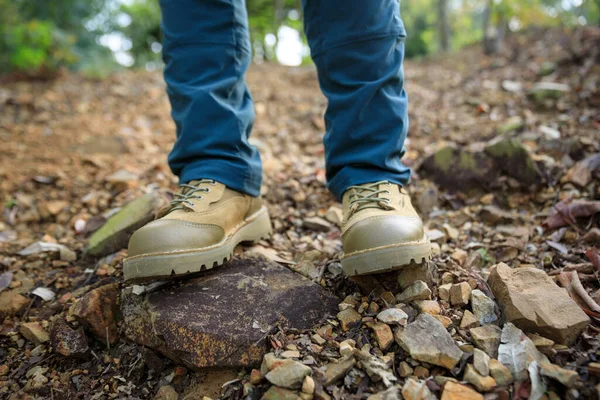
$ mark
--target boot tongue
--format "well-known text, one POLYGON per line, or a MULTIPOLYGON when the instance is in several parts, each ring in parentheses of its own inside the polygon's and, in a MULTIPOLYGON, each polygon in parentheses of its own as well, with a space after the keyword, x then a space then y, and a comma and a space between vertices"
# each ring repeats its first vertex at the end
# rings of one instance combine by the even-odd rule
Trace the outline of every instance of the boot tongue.
POLYGON ((181 210, 194 211, 194 207, 188 204, 183 197, 188 195, 192 195, 204 186, 210 185, 214 185, 216 181, 209 179, 202 179, 198 180, 194 180, 180 187, 179 193, 175 195, 175 199, 173 200, 167 205, 160 210, 157 215, 157 218, 160 218, 172 212, 177 210, 181 210))
POLYGON ((388 182, 378 182, 376 183, 372 183, 354 186, 351 195, 351 199, 362 198, 368 198, 370 201, 359 201, 354 203, 351 208, 353 213, 365 209, 371 208, 387 210, 389 207, 386 201, 387 197, 385 195, 387 194, 383 188, 388 182), (375 194, 375 192, 380 192, 380 193, 375 194))

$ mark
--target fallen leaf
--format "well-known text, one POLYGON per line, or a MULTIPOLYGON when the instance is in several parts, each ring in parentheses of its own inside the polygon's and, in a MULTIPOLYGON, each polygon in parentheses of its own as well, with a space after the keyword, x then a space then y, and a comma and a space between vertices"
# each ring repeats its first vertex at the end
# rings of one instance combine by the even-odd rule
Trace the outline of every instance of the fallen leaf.
POLYGON ((31 293, 41 298, 46 301, 50 301, 54 299, 56 295, 53 291, 47 288, 41 287, 39 287, 34 290, 31 293))
POLYGON ((585 242, 591 243, 600 242, 600 229, 596 228, 593 228, 585 234, 581 239, 585 242))
POLYGON ((565 177, 565 181, 584 187, 591 181, 593 172, 596 170, 600 169, 600 153, 596 153, 575 164, 567 173, 565 177))
POLYGON ((9 287, 11 283, 13 275, 12 272, 8 271, 1 274, 0 275, 0 291, 1 293, 4 289, 9 287))
POLYGON ((373 381, 377 381, 381 380, 386 387, 390 387, 394 381, 398 380, 394 375, 389 369, 387 365, 376 357, 366 352, 355 350, 354 354, 361 363, 368 375, 373 381))
POLYGON ((531 382, 531 391, 529 399, 532 400, 538 400, 542 398, 546 392, 547 386, 545 381, 542 377, 540 373, 538 363, 534 360, 527 368, 531 382))
POLYGON ((585 253, 587 257, 592 263, 596 269, 596 270, 600 272, 600 256, 595 248, 589 248, 585 253))
POLYGON ((266 248, 260 245, 255 245, 245 250, 249 253, 257 253, 264 256, 269 259, 278 263, 285 264, 295 264, 294 261, 287 260, 282 258, 278 255, 276 250, 270 248, 266 248))
POLYGON ((551 247, 563 254, 568 254, 568 249, 566 246, 559 243, 553 241, 547 240, 546 243, 551 247))
POLYGON ((600 211, 600 201, 574 200, 567 199, 560 202, 555 205, 546 219, 543 223, 548 229, 555 229, 570 224, 576 224, 576 218, 583 217, 588 217, 600 211))

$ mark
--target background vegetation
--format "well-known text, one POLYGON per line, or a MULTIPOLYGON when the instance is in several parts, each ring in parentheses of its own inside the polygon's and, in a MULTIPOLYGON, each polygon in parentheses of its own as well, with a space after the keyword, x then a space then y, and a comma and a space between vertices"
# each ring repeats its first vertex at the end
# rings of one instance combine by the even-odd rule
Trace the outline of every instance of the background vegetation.
MULTIPOLYGON (((157 0, 64 0, 42 1, 20 0, 0 0, 0 73, 14 72, 36 74, 66 68, 83 71, 89 74, 102 74, 126 67, 153 69, 160 67, 160 12, 157 0)), ((490 53, 498 50, 506 32, 523 30, 531 26, 563 26, 568 28, 579 25, 600 24, 600 0, 402 0, 402 15, 409 34, 407 45, 407 57, 416 57, 442 51, 452 51, 473 43, 482 42, 484 51, 490 53)), ((282 32, 302 32, 301 0, 247 0, 252 39, 257 62, 278 60, 278 42, 282 37, 282 32)), ((307 59, 308 51, 304 44, 301 56, 307 59)), ((305 43, 304 35, 297 33, 300 43, 305 43)))

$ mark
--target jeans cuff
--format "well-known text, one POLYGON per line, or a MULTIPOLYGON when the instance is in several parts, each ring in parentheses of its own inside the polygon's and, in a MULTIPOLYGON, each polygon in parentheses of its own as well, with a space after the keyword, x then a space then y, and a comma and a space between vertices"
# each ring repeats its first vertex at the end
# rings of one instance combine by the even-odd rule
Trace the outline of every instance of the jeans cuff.
POLYGON ((209 160, 202 160, 187 164, 180 173, 180 183, 188 183, 191 181, 201 179, 213 179, 225 185, 229 188, 242 193, 255 197, 259 197, 262 180, 262 173, 254 173, 248 168, 243 168, 229 164, 225 161, 211 159, 209 160))
POLYGON ((332 194, 340 201, 344 193, 350 186, 381 181, 388 181, 392 183, 404 186, 410 181, 411 172, 408 167, 396 172, 377 168, 368 168, 347 166, 337 173, 334 178, 329 181, 327 185, 332 194))

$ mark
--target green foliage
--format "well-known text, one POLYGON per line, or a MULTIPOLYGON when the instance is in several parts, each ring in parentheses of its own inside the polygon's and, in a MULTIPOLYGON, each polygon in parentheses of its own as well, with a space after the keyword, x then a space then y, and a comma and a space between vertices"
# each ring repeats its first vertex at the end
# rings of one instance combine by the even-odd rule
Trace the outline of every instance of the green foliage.
POLYGON ((136 0, 128 4, 123 4, 120 9, 121 16, 125 15, 132 21, 124 26, 118 24, 119 18, 112 22, 112 28, 116 31, 120 32, 131 41, 131 48, 128 52, 134 57, 134 67, 144 66, 150 62, 160 62, 160 51, 159 53, 161 38, 160 24, 161 16, 158 1, 136 0))
MULTIPOLYGON (((157 0, 0 0, 0 72, 54 70, 63 67, 85 71, 95 76, 102 76, 118 67, 112 51, 100 43, 107 44, 104 35, 119 35, 123 47, 117 51, 134 58, 133 67, 160 66, 160 10, 157 0)), ((484 12, 490 6, 491 24, 517 30, 533 25, 553 26, 570 26, 582 24, 600 24, 600 0, 567 1, 561 0, 446 0, 448 7, 448 21, 451 33, 451 46, 454 50, 481 40, 483 36, 484 12)), ((276 36, 280 27, 285 25, 298 31, 304 43, 301 0, 246 0, 251 38, 257 59, 275 59, 276 44, 265 44, 265 37, 271 34, 276 36)), ((408 32, 406 43, 406 58, 417 57, 437 52, 439 39, 437 13, 439 0, 401 0, 402 17, 408 32)))
POLYGON ((85 29, 83 22, 87 19, 97 14, 105 5, 105 0, 65 0, 43 1, 19 0, 0 0, 0 73, 14 71, 36 72, 42 70, 56 70, 62 67, 76 67, 83 54, 89 49, 98 47, 95 41, 96 34, 85 29))
POLYGON ((4 29, 3 35, 8 56, 9 63, 13 68, 23 71, 35 71, 44 67, 53 70, 62 65, 68 65, 74 63, 77 58, 71 49, 75 41, 74 36, 65 34, 61 30, 57 29, 53 23, 36 20, 17 24, 4 29))

